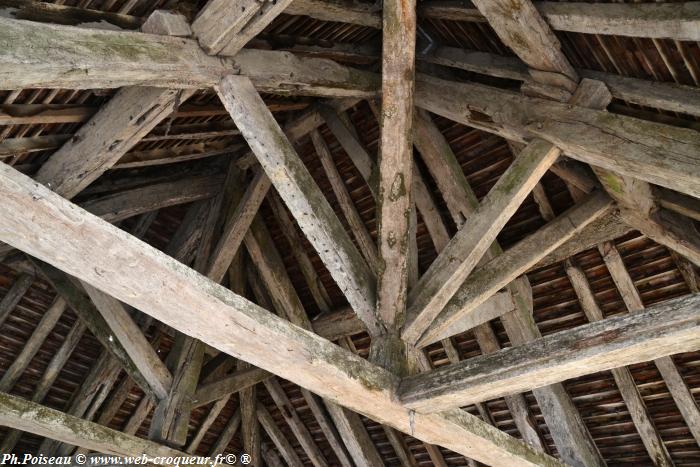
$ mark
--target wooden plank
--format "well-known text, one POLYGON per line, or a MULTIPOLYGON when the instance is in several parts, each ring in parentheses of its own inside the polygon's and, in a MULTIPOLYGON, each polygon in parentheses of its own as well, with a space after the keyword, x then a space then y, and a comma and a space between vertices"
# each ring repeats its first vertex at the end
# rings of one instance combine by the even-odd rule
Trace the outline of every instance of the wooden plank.
POLYGON ((476 84, 458 84, 419 75, 416 93, 416 105, 453 120, 518 141, 523 141, 526 134, 538 136, 553 143, 574 159, 679 191, 696 197, 700 196, 698 177, 700 137, 695 131, 640 120, 591 109, 536 98, 524 97, 476 84))
POLYGON ((165 365, 160 359, 156 352, 132 318, 126 308, 117 300, 84 282, 83 287, 109 327, 115 339, 119 341, 130 357, 135 366, 148 383, 153 393, 162 399, 166 397, 173 383, 172 376, 165 365))
POLYGON ((561 50, 561 45, 533 4, 528 0, 521 1, 516 4, 510 4, 504 0, 487 1, 475 0, 473 3, 486 18, 504 44, 508 46, 526 63, 532 68, 542 71, 558 73, 570 79, 575 83, 579 80, 577 74, 561 50))
POLYGON ((501 177, 473 214, 466 219, 464 226, 440 254, 420 280, 409 296, 410 305, 407 314, 407 320, 401 336, 411 343, 415 343, 438 315, 458 289, 496 238, 501 229, 531 191, 534 186, 560 154, 559 149, 541 139, 529 144, 501 177))
MULTIPOLYGON (((669 391, 691 432, 696 440, 700 439, 700 409, 671 357, 663 357, 653 360, 669 390, 669 391)), ((599 246, 599 251, 628 310, 632 313, 637 313, 644 310, 644 305, 637 289, 625 266, 621 256, 613 243, 606 243, 599 246)))
MULTIPOLYGON (((615 382, 626 405, 638 433, 654 465, 672 466, 674 464, 663 441, 655 427, 651 417, 629 369, 625 367, 611 369, 615 382)), ((581 308, 590 322, 600 321, 604 319, 603 313, 599 306, 583 270, 569 260, 566 263, 566 273, 579 300, 581 308)))
POLYGON ((10 167, 0 164, 0 194, 4 201, 0 205, 0 239, 38 258, 46 260, 175 329, 186 332, 221 351, 277 374, 326 398, 358 411, 426 442, 437 444, 480 461, 495 463, 561 465, 558 461, 539 453, 468 414, 452 411, 439 414, 415 414, 411 424, 404 407, 396 401, 391 390, 398 382, 396 377, 318 336, 297 327, 204 278, 178 262, 84 211, 10 167), (41 240, 31 233, 42 231, 41 240), (196 309, 200 312, 192 316, 191 309, 196 309), (327 384, 331 376, 334 384, 327 384))
POLYGON ((444 335, 444 330, 463 315, 468 313, 497 291, 528 270, 541 259, 575 233, 604 213, 611 207, 612 202, 608 196, 600 192, 590 195, 583 203, 576 205, 543 227, 539 231, 523 240, 507 251, 476 270, 459 288, 459 289, 422 336, 418 345, 423 346, 435 341, 438 335, 444 335))
POLYGON ((282 131, 247 78, 228 76, 216 87, 219 96, 256 155, 263 168, 321 258, 334 279, 345 293, 352 307, 371 331, 377 333, 379 329, 375 314, 375 286, 374 279, 323 195, 282 131))
POLYGON ((0 425, 32 433, 39 436, 57 440, 107 454, 126 456, 140 456, 144 454, 150 457, 171 456, 184 456, 185 454, 170 448, 93 423, 23 399, 0 392, 0 425))
POLYGON ((700 345, 699 308, 700 296, 693 295, 667 301, 636 314, 621 316, 583 325, 571 330, 559 332, 527 344, 502 350, 498 353, 474 358, 424 374, 403 379, 399 391, 401 400, 414 410, 434 412, 528 390, 572 378, 681 352, 696 350, 700 345))

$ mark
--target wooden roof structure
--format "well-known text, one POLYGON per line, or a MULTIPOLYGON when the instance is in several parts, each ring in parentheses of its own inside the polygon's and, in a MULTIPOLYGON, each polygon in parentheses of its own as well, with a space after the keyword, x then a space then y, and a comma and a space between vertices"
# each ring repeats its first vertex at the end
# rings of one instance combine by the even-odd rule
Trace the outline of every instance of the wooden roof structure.
POLYGON ((248 454, 252 465, 286 466, 688 466, 700 464, 700 27, 700 2, 464 0, 55 0, 0 0, 0 395, 0 454, 160 456, 248 454))

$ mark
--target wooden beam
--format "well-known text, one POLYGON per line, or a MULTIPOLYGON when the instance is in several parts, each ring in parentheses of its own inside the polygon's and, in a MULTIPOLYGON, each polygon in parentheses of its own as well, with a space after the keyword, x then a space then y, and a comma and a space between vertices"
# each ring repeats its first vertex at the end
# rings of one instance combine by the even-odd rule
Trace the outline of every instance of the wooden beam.
POLYGON ((325 173, 331 185, 333 192, 348 223, 360 250, 369 267, 376 275, 379 263, 379 256, 376 244, 363 221, 338 170, 332 157, 331 152, 321 134, 318 130, 314 130, 311 134, 311 139, 316 153, 320 160, 325 173))
POLYGON ((510 463, 514 465, 561 465, 558 461, 540 453, 466 413, 455 411, 427 415, 418 413, 409 418, 406 409, 394 399, 392 390, 399 381, 391 374, 317 336, 275 316, 194 272, 180 263, 84 211, 10 167, 0 164, 0 239, 73 275, 178 330, 186 332, 219 350, 263 368, 327 398, 405 432, 412 432, 414 437, 488 463, 510 463), (32 232, 42 231, 40 239, 32 232), (200 311, 194 316, 191 312, 192 308, 200 311), (330 374, 334 384, 328 384, 330 374))
POLYGON ((0 75, 1 86, 8 89, 47 87, 88 89, 134 85, 154 85, 175 88, 198 86, 211 86, 217 82, 225 68, 221 59, 210 57, 203 53, 195 41, 167 36, 141 34, 136 32, 93 29, 0 18, 0 41, 6 54, 2 60, 5 65, 0 75))
POLYGON ((132 318, 126 308, 117 300, 84 282, 83 287, 111 330, 114 338, 120 342, 141 374, 148 382, 153 393, 161 399, 166 397, 173 383, 172 376, 165 365, 160 359, 156 352, 132 318))
POLYGON ((250 368, 235 372, 230 375, 225 376, 218 380, 200 385, 194 395, 192 403, 193 408, 201 407, 215 401, 261 382, 273 376, 268 372, 259 368, 250 368))
POLYGON ((413 119, 415 78, 416 0, 384 0, 382 12, 382 81, 381 112, 379 118, 380 136, 377 166, 379 170, 377 205, 379 266, 377 276, 376 314, 382 329, 380 336, 373 336, 370 352, 370 360, 400 375, 408 371, 406 350, 399 336, 406 315, 408 283, 410 228, 410 213, 413 206, 412 186, 413 170, 413 119))
MULTIPOLYGON (((240 391, 239 398, 241 416, 243 447, 245 452, 251 456, 250 464, 255 465, 260 465, 261 461, 261 446, 260 425, 257 419, 257 397, 258 391, 254 385, 240 391)), ((251 367, 246 363, 239 360, 238 367, 239 370, 244 370, 251 367)), ((266 380, 271 382, 271 379, 266 380)))
POLYGON ((359 415, 331 402, 327 402, 326 407, 344 441, 347 448, 356 465, 362 465, 383 466, 384 463, 369 435, 359 415))
MULTIPOLYGON (((311 322, 315 333, 331 341, 335 341, 343 338, 366 332, 366 328, 349 307, 343 307, 320 315, 311 322)), ((477 307, 479 311, 475 311, 474 316, 466 315, 445 331, 440 340, 463 333, 475 327, 485 320, 494 319, 513 309, 514 305, 509 292, 498 292, 477 307), (478 317, 478 321, 473 320, 478 317)))
POLYGON ((696 198, 687 196, 670 190, 660 188, 653 191, 656 199, 656 200, 660 206, 669 210, 679 213, 696 221, 700 221, 700 201, 696 198))
MULTIPOLYGON (((240 410, 237 410, 231 417, 226 424, 222 432, 210 451, 210 456, 215 456, 219 454, 223 454, 240 427, 241 421, 241 415, 240 410)), ((256 413, 257 415, 257 408, 256 413)))
MULTIPOLYGON (((636 429, 654 465, 673 466, 673 462, 663 441, 655 427, 651 417, 629 369, 624 367, 610 369, 622 397, 627 407, 636 429)), ((574 264, 571 260, 567 260, 565 267, 567 275, 578 298, 582 309, 589 322, 602 321, 604 317, 584 272, 579 266, 574 264)))
MULTIPOLYGON (((206 55, 194 40, 126 31, 109 31, 68 26, 43 24, 0 17, 0 42, 3 46, 0 58, 5 65, 0 72, 0 83, 4 89, 37 88, 66 88, 81 89, 114 88, 129 86, 154 86, 164 88, 205 88, 217 84, 223 75, 233 72, 234 66, 230 60, 206 55), (116 43, 125 47, 112 47, 116 43)), ((378 95, 380 78, 372 73, 343 66, 326 59, 298 57, 288 52, 264 50, 243 50, 236 55, 236 65, 242 73, 250 77, 261 92, 273 92, 278 94, 307 95, 333 97, 369 97, 378 95)))
POLYGON ((667 301, 636 314, 621 316, 580 326, 574 329, 556 333, 527 344, 505 349, 496 354, 478 357, 425 374, 410 377, 402 381, 399 392, 402 401, 414 410, 434 412, 528 390, 572 378, 677 353, 695 350, 700 347, 700 329, 698 325, 700 296, 693 295, 667 301))
POLYGON ((586 201, 571 208, 534 234, 524 239, 513 247, 475 271, 463 284, 421 337, 418 345, 425 346, 444 334, 445 329, 458 319, 472 311, 487 298, 528 270, 542 258, 595 219, 605 213, 611 206, 612 202, 608 196, 600 192, 589 195, 586 201))
POLYGON ((4 322, 17 305, 22 298, 29 289, 34 281, 34 276, 26 273, 21 273, 17 278, 6 294, 0 302, 0 326, 4 322))
POLYGON ((409 296, 410 306, 407 312, 408 317, 401 336, 411 343, 416 343, 435 318, 449 301, 493 242, 503 226, 514 213, 531 190, 560 154, 560 150, 548 142, 537 140, 528 145, 509 167, 476 210, 466 220, 463 227, 446 248, 431 265, 409 296))
MULTIPOLYGON (((460 165, 449 144, 427 113, 420 110, 416 112, 415 144, 442 194, 452 218, 458 227, 478 208, 479 204, 464 175, 460 165)), ((580 456, 580 453, 594 453, 595 449, 584 425, 567 394, 560 385, 553 385, 534 392, 550 432, 559 451, 564 458, 574 461, 579 458, 590 458, 591 454, 580 456)), ((507 287, 505 292, 499 293, 511 304, 491 307, 493 311, 513 309, 503 315, 505 324, 514 321, 518 323, 518 334, 508 325, 506 331, 511 342, 516 341, 522 333, 519 328, 531 329, 531 337, 535 339, 538 333, 533 321, 526 318, 531 316, 531 301, 521 295, 530 293, 528 280, 523 275, 507 287)), ((505 397, 506 403, 523 438, 533 446, 546 452, 546 447, 533 423, 523 395, 505 397)), ((480 349, 484 354, 497 352, 501 346, 489 324, 482 321, 471 322, 462 320, 457 323, 472 327, 480 349)), ((451 362, 456 363, 461 359, 449 338, 443 338, 441 342, 451 362)), ((504 252, 495 241, 484 256, 484 260, 495 257, 504 252)), ((436 245, 439 252, 444 246, 436 245)), ((482 306, 488 306, 488 300, 482 306)))
POLYGON ((130 15, 76 7, 58 4, 51 4, 29 0, 0 0, 0 7, 4 16, 16 19, 57 24, 87 27, 99 24, 105 29, 112 27, 133 30, 139 29, 143 21, 140 17, 130 15))
POLYGON ((382 20, 381 15, 376 5, 358 2, 353 0, 347 1, 329 0, 294 0, 287 7, 284 12, 286 14, 307 16, 325 21, 341 22, 359 25, 369 27, 375 29, 382 29, 382 20))
POLYGON ((449 82, 419 75, 415 102, 421 107, 452 120, 522 142, 526 135, 535 135, 553 143, 574 159, 689 194, 696 197, 700 196, 699 172, 700 136, 694 131, 631 118, 576 106, 572 107, 562 103, 517 95, 481 85, 449 82))
POLYGON ((258 419, 264 429, 272 441, 275 446, 281 454, 288 465, 292 467, 303 467, 303 463, 291 444, 285 437, 283 433, 275 423, 271 415, 265 406, 259 403, 257 409, 258 419))
MULTIPOLYGON (((700 115, 700 90, 694 87, 672 83, 656 82, 585 69, 576 69, 577 73, 583 77, 603 81, 608 87, 614 97, 628 102, 650 107, 694 115, 700 115)), ((522 61, 515 57, 507 57, 489 53, 442 46, 427 54, 419 56, 419 60, 487 75, 522 81, 530 79, 527 67, 522 61)))
POLYGON ((192 30, 202 48, 209 54, 214 55, 234 56, 252 39, 261 32, 271 22, 290 4, 292 0, 285 0, 272 3, 262 3, 255 0, 238 0, 234 2, 223 0, 215 0, 206 4, 206 8, 202 10, 192 24, 192 30))
MULTIPOLYGON (((669 391, 691 432, 696 440, 700 439, 700 409, 674 362, 671 357, 662 357, 653 360, 657 367, 669 391)), ((621 256, 613 243, 607 243, 599 246, 599 251, 628 310, 632 313, 638 313, 644 311, 644 305, 637 289, 625 266, 621 256)))
POLYGON ((185 456, 185 454, 170 448, 105 427, 11 395, 0 393, 0 425, 56 440, 73 445, 77 445, 98 452, 123 456, 140 456, 144 454, 151 457, 185 456))
POLYGON ((375 73, 341 65, 331 60, 318 58, 298 56, 289 52, 277 51, 244 49, 235 55, 235 64, 240 70, 240 74, 248 76, 259 91, 287 95, 302 95, 339 98, 348 97, 368 98, 377 96, 379 92, 380 78, 375 73))
MULTIPOLYGON (((533 4, 552 29, 556 30, 591 34, 614 35, 637 37, 666 38, 680 40, 697 40, 700 20, 700 5, 696 1, 680 2, 674 7, 664 4, 597 4, 592 6, 584 2, 573 2, 563 5, 557 2, 541 1, 533 4)), ((461 1, 429 1, 420 6, 419 15, 423 17, 456 21, 482 22, 487 20, 481 12, 461 1)))
MULTIPOLYGON (((162 376, 156 369, 152 374, 148 371, 152 365, 143 363, 147 361, 140 352, 140 347, 132 345, 132 342, 113 338, 114 332, 108 322, 93 303, 88 295, 75 283, 75 279, 47 263, 32 259, 35 265, 56 290, 66 301, 70 307, 86 325, 90 331, 100 343, 119 363, 130 377, 136 381, 144 392, 155 397, 164 388, 159 388, 159 384, 150 377, 155 374, 162 376), (142 373, 142 368, 147 368, 146 374, 142 373)), ((121 333, 126 334, 121 327, 121 333)), ((140 329, 139 334, 143 335, 140 329)))
POLYGON ((630 225, 641 231, 645 235, 658 243, 663 245, 683 256, 700 267, 700 235, 692 220, 674 212, 662 208, 652 213, 647 218, 633 211, 623 211, 623 215, 630 225))
POLYGON ((4 373, 0 381, 0 392, 9 392, 14 386, 33 358, 39 350, 44 341, 58 321, 62 315, 66 308, 66 303, 63 299, 58 297, 44 314, 28 340, 25 342, 21 351, 4 373))
POLYGON ((206 276, 219 283, 231 264, 255 216, 271 185, 270 180, 262 169, 258 168, 254 171, 254 175, 248 187, 236 206, 235 210, 227 220, 220 238, 213 251, 211 261, 208 267, 206 276))
POLYGON ((375 314, 375 285, 373 277, 323 195, 294 149, 248 79, 243 77, 229 76, 218 85, 217 92, 238 127, 248 142, 263 168, 330 272, 334 279, 345 293, 352 307, 371 332, 376 333, 380 330, 375 314))
POLYGON ((265 387, 287 423, 305 452, 314 466, 319 467, 328 466, 328 462, 323 454, 315 442, 310 432, 297 413, 280 384, 276 378, 270 378, 264 382, 265 387))
POLYGON ((617 210, 611 210, 589 224, 560 246, 537 263, 533 268, 539 268, 558 263, 581 252, 595 247, 599 244, 622 237, 634 229, 623 222, 617 210))
POLYGON ((556 2, 539 2, 535 3, 540 14, 544 16, 552 29, 578 33, 666 39, 672 39, 680 41, 700 41, 700 2, 688 1, 673 6, 666 4, 603 4, 591 5, 581 2, 575 2, 564 5, 556 2))
POLYGON ((539 71, 556 73, 568 78, 575 83, 579 80, 577 74, 561 50, 561 45, 531 1, 526 0, 513 4, 509 4, 504 0, 488 1, 474 0, 474 4, 485 17, 503 42, 508 46, 525 62, 532 68, 539 71))
POLYGON ((219 175, 206 175, 200 176, 187 177, 177 180, 151 184, 144 186, 97 197, 81 203, 81 207, 111 223, 115 223, 134 216, 159 210, 167 207, 185 204, 214 197, 221 191, 223 177, 219 175))

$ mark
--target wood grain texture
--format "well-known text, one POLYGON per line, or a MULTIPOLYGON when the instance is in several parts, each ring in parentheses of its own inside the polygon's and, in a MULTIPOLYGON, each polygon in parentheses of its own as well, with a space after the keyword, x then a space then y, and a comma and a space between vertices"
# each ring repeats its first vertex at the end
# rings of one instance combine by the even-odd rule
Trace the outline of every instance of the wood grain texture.
POLYGON ((243 77, 228 76, 219 84, 217 91, 236 124, 248 142, 271 181, 339 286, 356 312, 373 334, 380 331, 375 314, 375 280, 330 206, 294 149, 248 79, 243 77))
POLYGON ((535 388, 567 379, 617 367, 645 361, 672 354, 695 350, 700 346, 700 311, 698 307, 700 296, 693 295, 670 300, 635 314, 611 318, 553 334, 530 343, 502 350, 498 353, 475 358, 425 374, 407 378, 402 381, 399 391, 401 399, 406 405, 420 411, 437 411, 469 404, 535 388))
POLYGON ((586 201, 573 207, 542 228, 537 232, 521 241, 502 255, 495 258, 477 270, 465 281, 422 336, 419 345, 424 346, 436 340, 437 336, 443 335, 445 329, 462 316, 467 314, 497 291, 531 268, 535 264, 567 239, 607 211, 611 206, 612 200, 604 193, 598 192, 588 196, 586 201))
POLYGON ((419 75, 416 92, 416 105, 453 120, 521 142, 526 135, 538 136, 560 147, 566 155, 583 162, 699 197, 700 164, 697 159, 700 152, 700 137, 696 131, 649 122, 601 111, 535 98, 524 97, 478 84, 458 84, 419 75))
POLYGON ((515 160, 500 178, 476 210, 465 220, 463 227, 440 254, 416 285, 409 296, 410 306, 407 312, 407 320, 402 332, 402 337, 410 343, 416 342, 450 300, 496 238, 501 229, 514 213, 531 190, 560 154, 560 150, 546 141, 534 140, 515 160))
POLYGON ((175 329, 186 332, 221 351, 245 360, 350 408, 432 444, 437 444, 486 463, 510 463, 514 465, 561 465, 558 461, 540 453, 465 413, 454 411, 428 415, 416 413, 413 424, 409 424, 407 410, 392 397, 392 389, 398 384, 397 379, 387 372, 317 336, 288 323, 199 275, 183 265, 75 206, 10 167, 0 165, 0 193, 5 201, 1 204, 0 239, 41 259, 48 261, 109 294, 141 310, 175 329), (189 312, 193 307, 201 311, 195 316, 189 312), (32 232, 42 232, 41 242, 32 232))

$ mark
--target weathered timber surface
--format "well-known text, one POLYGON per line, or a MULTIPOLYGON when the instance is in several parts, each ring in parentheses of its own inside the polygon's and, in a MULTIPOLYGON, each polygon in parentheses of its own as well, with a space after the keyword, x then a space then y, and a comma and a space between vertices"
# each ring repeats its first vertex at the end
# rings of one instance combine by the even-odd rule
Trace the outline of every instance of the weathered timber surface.
POLYGON ((218 58, 206 56, 194 40, 126 31, 110 31, 0 18, 0 47, 3 65, 0 75, 0 87, 7 89, 39 87, 89 89, 143 84, 172 87, 190 87, 211 86, 219 80, 226 68, 225 62, 218 58))
POLYGON ((375 279, 303 163, 249 80, 243 77, 229 76, 220 83, 217 92, 252 149, 269 178, 318 253, 334 279, 344 292, 353 308, 373 333, 379 332, 375 311, 375 279))
POLYGON ((199 275, 190 269, 105 222, 89 214, 8 166, 0 166, 0 191, 4 200, 1 206, 0 239, 54 265, 150 315, 173 328, 185 332, 222 351, 273 372, 322 396, 421 439, 487 463, 522 465, 561 465, 556 460, 536 451, 472 416, 460 411, 450 411, 437 414, 415 414, 410 424, 407 410, 393 398, 393 390, 399 381, 387 372, 317 336, 292 325, 199 275), (194 315, 188 311, 194 308, 201 311, 194 315), (40 240, 34 233, 43 232, 40 240))
POLYGON ((0 425, 61 441, 73 445, 85 447, 98 452, 126 456, 138 456, 145 454, 151 457, 170 456, 184 456, 185 454, 173 449, 87 421, 12 395, 0 393, 0 425))
POLYGON ((422 336, 418 344, 424 346, 436 341, 453 322, 474 311, 475 307, 482 303, 500 289, 528 270, 543 257, 594 220, 604 214, 611 207, 612 201, 605 193, 597 192, 588 197, 586 201, 571 208, 534 234, 526 238, 504 253, 474 271, 460 287, 422 336))
POLYGON ((403 330, 402 337, 411 343, 415 343, 449 301, 496 238, 501 229, 515 212, 525 198, 559 155, 561 151, 548 142, 538 139, 529 144, 501 177, 475 211, 466 220, 464 225, 421 278, 409 296, 410 306, 407 312, 407 320, 403 330))
POLYGON ((455 83, 419 75, 416 91, 416 105, 444 117, 517 141, 523 141, 527 137, 538 136, 553 143, 574 159, 679 191, 700 198, 700 134, 695 131, 642 120, 542 99, 527 97, 477 84, 455 83))
POLYGON ((401 399, 406 405, 416 410, 434 412, 496 398, 508 394, 525 391, 571 378, 700 348, 700 295, 696 294, 667 301, 638 313, 591 323, 545 337, 529 343, 502 350, 495 354, 478 357, 428 373, 407 378, 402 381, 399 391, 401 399))
POLYGON ((557 38, 550 29, 531 1, 527 0, 510 3, 504 0, 474 0, 473 3, 486 18, 496 33, 506 45, 510 47, 529 67, 536 70, 561 74, 575 82, 579 80, 577 74, 561 50, 561 46, 557 38))

